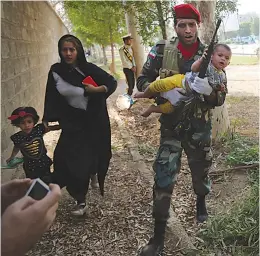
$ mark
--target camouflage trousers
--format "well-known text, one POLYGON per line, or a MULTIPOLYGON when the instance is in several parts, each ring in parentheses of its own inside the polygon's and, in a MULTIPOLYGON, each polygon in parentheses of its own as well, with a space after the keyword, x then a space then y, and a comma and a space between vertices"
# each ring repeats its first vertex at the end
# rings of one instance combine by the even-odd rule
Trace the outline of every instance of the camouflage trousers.
POLYGON ((211 184, 208 175, 209 168, 211 167, 212 162, 211 139, 211 121, 207 122, 195 119, 191 121, 191 128, 189 131, 185 131, 181 138, 171 130, 167 130, 162 125, 161 130, 161 138, 160 145, 153 167, 155 174, 155 181, 153 189, 153 217, 157 220, 167 220, 169 217, 169 212, 171 197, 176 180, 181 167, 181 159, 182 151, 184 150, 187 156, 189 166, 191 171, 193 187, 196 194, 202 196, 207 195, 210 191, 210 186, 211 184))

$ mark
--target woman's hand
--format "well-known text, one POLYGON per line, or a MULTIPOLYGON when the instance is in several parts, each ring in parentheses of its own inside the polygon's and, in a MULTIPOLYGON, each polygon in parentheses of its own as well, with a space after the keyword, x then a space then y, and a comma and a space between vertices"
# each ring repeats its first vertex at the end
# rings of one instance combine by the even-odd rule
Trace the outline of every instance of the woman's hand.
POLYGON ((90 84, 81 83, 85 86, 85 91, 89 93, 103 93, 107 92, 107 87, 103 85, 96 87, 90 84))
POLYGON ((97 88, 99 87, 92 86, 94 85, 82 83, 85 87, 86 92, 93 93, 94 93, 98 92, 97 88))

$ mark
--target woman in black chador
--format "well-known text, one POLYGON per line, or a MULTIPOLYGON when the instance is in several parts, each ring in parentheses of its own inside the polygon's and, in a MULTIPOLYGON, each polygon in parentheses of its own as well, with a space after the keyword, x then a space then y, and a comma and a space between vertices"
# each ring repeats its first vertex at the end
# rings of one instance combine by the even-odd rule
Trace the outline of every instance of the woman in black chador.
POLYGON ((62 132, 54 153, 54 181, 62 187, 66 186, 67 190, 72 197, 76 200, 77 204, 75 208, 72 212, 73 215, 83 215, 86 211, 86 204, 85 199, 88 189, 90 179, 93 175, 97 174, 100 191, 103 196, 104 190, 104 182, 111 157, 111 136, 110 123, 106 103, 106 99, 116 90, 117 84, 116 80, 110 75, 95 65, 87 62, 82 45, 79 39, 71 35, 65 35, 58 41, 58 48, 61 62, 52 65, 48 75, 48 79, 46 91, 43 121, 47 126, 49 122, 59 122, 62 132), (83 84, 83 80, 89 75, 98 86, 97 87, 89 82, 83 84))

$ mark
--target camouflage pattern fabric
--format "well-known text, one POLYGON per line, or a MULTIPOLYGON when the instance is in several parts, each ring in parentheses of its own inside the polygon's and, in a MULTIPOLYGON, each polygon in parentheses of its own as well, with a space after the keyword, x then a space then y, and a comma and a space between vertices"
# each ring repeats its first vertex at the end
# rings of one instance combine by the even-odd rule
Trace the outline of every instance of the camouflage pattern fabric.
POLYGON ((196 194, 202 196, 207 195, 210 191, 210 186, 211 184, 208 176, 208 172, 212 162, 211 139, 211 125, 210 121, 206 122, 199 121, 196 119, 191 119, 191 130, 185 133, 183 138, 177 137, 174 132, 163 127, 161 127, 161 138, 160 145, 153 167, 155 174, 155 184, 153 188, 153 196, 154 200, 153 211, 153 217, 157 220, 166 220, 169 216, 168 210, 169 211, 171 196, 181 165, 181 160, 182 150, 184 149, 188 159, 188 163, 191 171, 193 187, 196 194))

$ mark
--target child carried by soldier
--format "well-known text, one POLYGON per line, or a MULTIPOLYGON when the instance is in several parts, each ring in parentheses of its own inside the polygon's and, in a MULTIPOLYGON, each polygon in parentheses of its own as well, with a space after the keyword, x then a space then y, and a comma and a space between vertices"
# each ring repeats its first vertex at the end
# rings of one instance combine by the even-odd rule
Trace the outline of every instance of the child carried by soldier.
MULTIPOLYGON (((167 96, 166 92, 168 92, 177 88, 182 88, 187 96, 191 95, 191 91, 193 88, 195 77, 197 76, 204 58, 205 59, 206 51, 203 56, 193 63, 191 67, 191 72, 187 72, 186 74, 177 74, 163 79, 157 80, 153 82, 148 86, 144 92, 137 92, 134 96, 134 98, 150 98, 155 95, 159 93, 161 97, 167 99, 167 102, 159 105, 152 105, 140 115, 144 117, 148 117, 152 113, 172 113, 177 105, 180 103, 173 99, 171 103, 171 97, 167 96)), ((227 78, 224 70, 230 63, 232 52, 229 46, 225 44, 220 43, 215 46, 211 57, 211 61, 207 69, 206 76, 211 87, 216 91, 221 91, 226 90, 227 78)))

